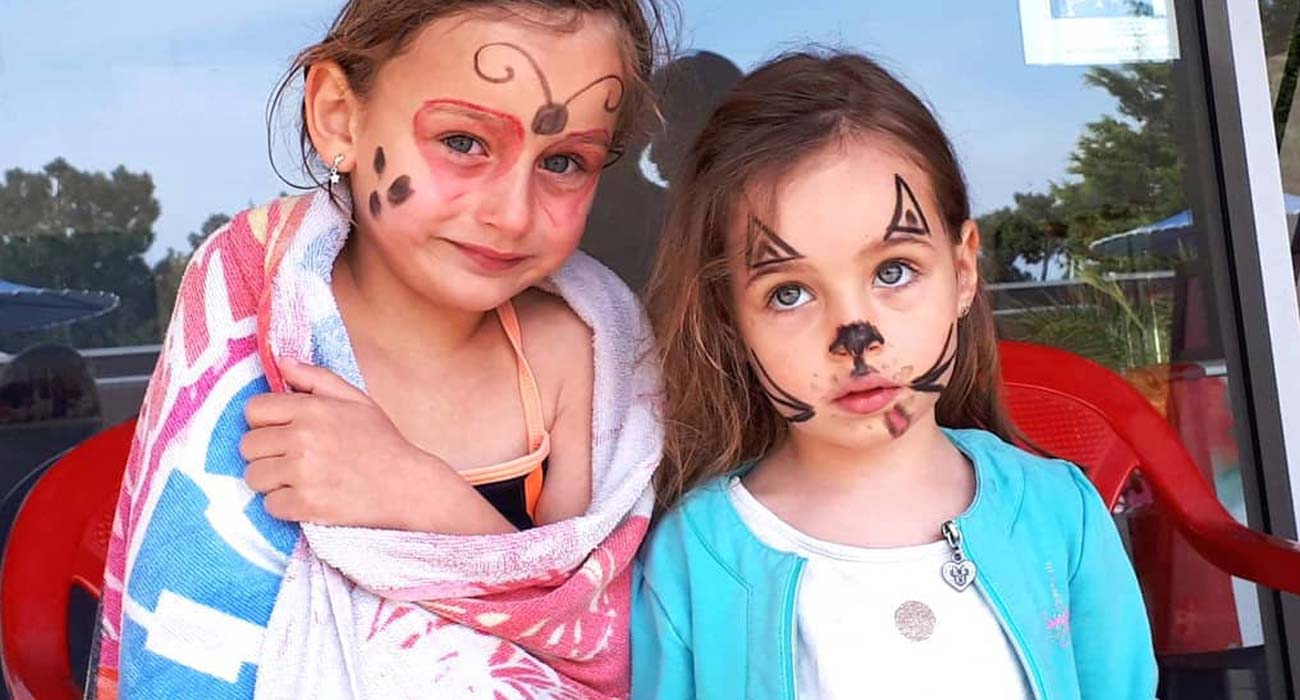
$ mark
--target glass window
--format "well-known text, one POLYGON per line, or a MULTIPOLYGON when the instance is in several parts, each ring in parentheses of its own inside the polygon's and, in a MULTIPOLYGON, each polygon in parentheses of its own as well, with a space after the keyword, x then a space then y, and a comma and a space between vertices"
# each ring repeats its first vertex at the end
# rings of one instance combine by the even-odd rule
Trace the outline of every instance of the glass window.
POLYGON ((1296 87, 1300 80, 1300 0, 1260 0, 1259 4, 1273 110, 1273 121, 1277 137, 1288 228, 1290 232, 1293 268, 1300 271, 1300 169, 1300 116, 1296 108, 1300 94, 1296 87))

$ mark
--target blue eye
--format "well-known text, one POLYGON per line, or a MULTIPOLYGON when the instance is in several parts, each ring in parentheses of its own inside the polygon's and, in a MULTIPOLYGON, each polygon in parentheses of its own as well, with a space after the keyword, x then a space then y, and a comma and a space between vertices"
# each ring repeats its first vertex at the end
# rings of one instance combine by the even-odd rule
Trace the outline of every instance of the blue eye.
POLYGON ((784 311, 800 307, 812 300, 811 294, 802 286, 794 284, 784 284, 775 288, 769 297, 768 305, 775 310, 784 311))
POLYGON ((557 174, 569 174, 583 169, 581 163, 574 156, 560 154, 548 156, 542 159, 540 163, 541 168, 550 172, 557 174))
POLYGON ((458 134, 444 137, 442 141, 446 146, 456 152, 469 155, 471 154, 476 155, 475 150, 477 146, 477 151, 483 151, 482 145, 476 138, 463 134, 458 134))
POLYGON ((917 272, 911 265, 899 260, 891 260, 882 265, 876 272, 876 279, 880 287, 895 288, 905 286, 913 280, 917 272))

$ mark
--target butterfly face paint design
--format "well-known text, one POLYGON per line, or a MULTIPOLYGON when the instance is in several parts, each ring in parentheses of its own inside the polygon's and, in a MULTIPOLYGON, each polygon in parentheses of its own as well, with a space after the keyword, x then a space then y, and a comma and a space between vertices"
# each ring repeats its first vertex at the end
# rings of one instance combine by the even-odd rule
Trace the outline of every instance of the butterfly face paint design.
POLYGON ((475 52, 474 67, 477 75, 484 80, 496 84, 509 83, 516 78, 515 66, 505 65, 499 73, 495 71, 491 74, 484 68, 484 53, 501 51, 514 52, 521 56, 531 68, 543 92, 544 103, 537 109, 531 123, 532 132, 539 135, 553 135, 563 132, 569 120, 569 104, 586 92, 603 83, 608 85, 609 89, 603 107, 609 113, 615 113, 621 105, 625 94, 625 85, 620 75, 610 74, 594 79, 562 102, 554 101, 548 79, 533 56, 520 46, 509 42, 492 42, 481 47, 475 52))

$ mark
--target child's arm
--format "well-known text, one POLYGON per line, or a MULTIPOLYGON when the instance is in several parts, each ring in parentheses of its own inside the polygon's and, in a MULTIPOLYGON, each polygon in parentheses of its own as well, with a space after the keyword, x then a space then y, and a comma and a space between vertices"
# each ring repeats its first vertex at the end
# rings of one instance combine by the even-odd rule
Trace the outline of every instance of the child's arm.
POLYGON ((667 614, 661 601, 644 579, 644 572, 639 563, 634 571, 633 604, 631 620, 632 682, 631 700, 683 698, 695 698, 692 652, 667 614))
POLYGON ((590 329, 566 307, 558 313, 547 314, 553 325, 543 351, 550 355, 545 367, 559 373, 562 379, 556 401, 555 417, 550 431, 551 447, 545 480, 536 511, 536 524, 542 525, 581 515, 586 512, 592 497, 592 413, 594 370, 592 336, 590 329))
POLYGON ((105 690, 120 698, 252 698, 263 632, 275 601, 286 562, 299 534, 295 526, 272 519, 241 481, 244 464, 237 449, 245 427, 242 408, 250 398, 269 389, 254 353, 231 362, 224 335, 242 332, 206 315, 214 288, 234 305, 247 300, 255 284, 239 284, 249 270, 260 270, 263 252, 241 216, 212 238, 191 261, 185 273, 159 366, 149 384, 113 529, 103 603, 105 636, 101 661, 105 690), (211 335, 223 352, 186 353, 186 344, 211 335))
POLYGON ((1077 468, 1072 473, 1083 500, 1083 531, 1079 557, 1070 579, 1070 628, 1082 699, 1087 700, 1148 700, 1155 696, 1157 676, 1151 633, 1144 601, 1134 571, 1110 514, 1093 486, 1077 468))
POLYGON ((334 525, 371 527, 461 535, 510 533, 516 529, 447 463, 409 443, 372 399, 326 368, 285 360, 280 363, 281 376, 297 393, 275 393, 255 397, 245 410, 250 429, 240 444, 240 453, 249 463, 243 477, 251 488, 264 494, 266 511, 280 520, 334 525))

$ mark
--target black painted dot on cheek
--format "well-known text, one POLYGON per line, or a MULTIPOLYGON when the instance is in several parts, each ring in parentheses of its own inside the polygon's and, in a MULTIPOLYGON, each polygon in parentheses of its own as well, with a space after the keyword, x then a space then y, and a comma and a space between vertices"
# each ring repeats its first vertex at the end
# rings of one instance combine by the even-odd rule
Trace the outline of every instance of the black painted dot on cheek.
POLYGON ((386 165, 386 158, 382 147, 377 147, 374 158, 374 167, 377 175, 382 175, 386 165))
POLYGON ((410 176, 402 175, 395 180, 390 186, 387 191, 387 198, 390 204, 395 206, 400 205, 406 201, 413 193, 410 183, 410 176))
POLYGON ((369 198, 369 209, 372 217, 377 218, 379 217, 381 209, 381 203, 378 191, 372 192, 369 198))

